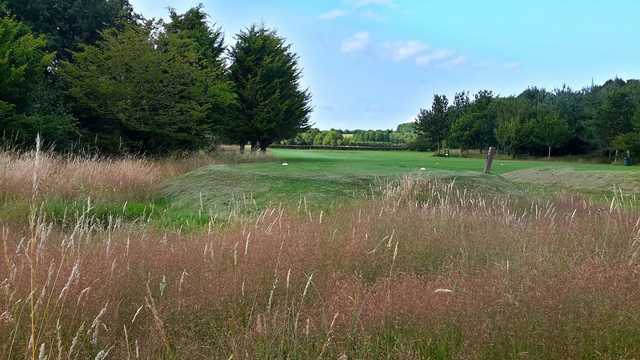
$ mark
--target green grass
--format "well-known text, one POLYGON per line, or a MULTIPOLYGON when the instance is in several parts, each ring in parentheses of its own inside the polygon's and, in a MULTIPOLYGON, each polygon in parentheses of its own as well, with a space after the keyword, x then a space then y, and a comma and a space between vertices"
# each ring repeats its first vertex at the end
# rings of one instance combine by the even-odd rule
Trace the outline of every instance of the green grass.
MULTIPOLYGON (((306 202, 307 206, 329 210, 339 204, 372 192, 380 182, 389 181, 406 175, 415 176, 430 176, 451 179, 455 178, 466 187, 480 191, 505 192, 533 191, 537 193, 567 189, 580 190, 580 181, 588 182, 594 173, 607 173, 611 179, 625 179, 638 177, 638 170, 618 165, 545 161, 496 160, 493 175, 482 175, 484 159, 455 157, 449 158, 435 157, 430 153, 399 151, 344 151, 273 149, 274 161, 229 165, 216 165, 203 168, 173 180, 164 187, 163 196, 176 208, 196 208, 209 213, 226 214, 233 210, 251 212, 271 205, 300 206, 306 202), (510 180, 508 174, 529 169, 561 169, 575 173, 565 188, 562 183, 543 183, 510 180), (285 161, 289 166, 282 166, 285 161)), ((589 190, 589 195, 605 193, 610 190, 608 185, 603 187, 583 186, 589 190)))
MULTIPOLYGON (((615 186, 633 197, 632 207, 638 202, 634 196, 640 188, 640 172, 635 169, 616 165, 546 161, 496 160, 492 176, 483 174, 484 159, 454 157, 450 158, 436 157, 429 153, 401 151, 345 151, 273 149, 274 160, 257 162, 207 166, 168 181, 156 197, 147 201, 127 202, 99 199, 93 201, 89 216, 99 223, 105 224, 115 217, 130 222, 152 223, 160 228, 183 229, 197 229, 207 225, 210 218, 226 219, 230 214, 251 215, 269 206, 283 206, 296 209, 321 209, 327 212, 335 211, 341 205, 378 191, 383 183, 395 180, 403 176, 432 177, 449 181, 454 179, 459 186, 487 194, 505 193, 530 198, 546 197, 560 191, 579 192, 597 201, 608 202, 615 186)), ((86 199, 50 199, 45 202, 45 212, 49 218, 59 223, 73 223, 86 209, 86 199)), ((30 210, 28 204, 18 201, 4 201, 0 213, 3 218, 17 220, 26 218, 30 210)))

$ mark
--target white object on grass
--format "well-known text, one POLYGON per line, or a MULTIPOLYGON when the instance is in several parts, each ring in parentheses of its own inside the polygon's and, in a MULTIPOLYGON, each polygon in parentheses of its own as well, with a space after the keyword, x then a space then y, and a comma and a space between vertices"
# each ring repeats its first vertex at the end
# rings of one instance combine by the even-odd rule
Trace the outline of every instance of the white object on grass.
POLYGON ((420 168, 420 171, 426 171, 426 168, 422 167, 424 168, 420 168))
POLYGON ((453 290, 449 289, 439 288, 441 289, 437 289, 433 292, 436 293, 453 293, 453 290))
POLYGON ((286 162, 282 163, 282 166, 286 166, 290 165, 286 162))

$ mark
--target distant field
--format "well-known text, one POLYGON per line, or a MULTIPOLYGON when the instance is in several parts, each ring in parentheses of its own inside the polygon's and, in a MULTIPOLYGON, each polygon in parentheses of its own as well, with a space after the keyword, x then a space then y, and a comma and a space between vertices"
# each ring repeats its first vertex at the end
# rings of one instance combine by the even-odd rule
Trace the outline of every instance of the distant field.
POLYGON ((457 178, 469 188, 507 190, 524 185, 534 185, 550 190, 570 189, 601 193, 609 191, 615 186, 630 191, 637 191, 640 180, 638 170, 617 165, 544 161, 499 160, 495 162, 493 176, 482 175, 484 159, 435 157, 430 153, 400 151, 394 152, 273 149, 272 154, 275 160, 271 161, 229 165, 215 165, 203 168, 172 181, 164 188, 164 193, 171 202, 178 206, 198 206, 222 213, 228 208, 247 203, 259 209, 269 204, 283 204, 296 205, 304 201, 309 206, 318 206, 329 209, 346 200, 356 198, 371 191, 379 183, 407 175, 457 178))

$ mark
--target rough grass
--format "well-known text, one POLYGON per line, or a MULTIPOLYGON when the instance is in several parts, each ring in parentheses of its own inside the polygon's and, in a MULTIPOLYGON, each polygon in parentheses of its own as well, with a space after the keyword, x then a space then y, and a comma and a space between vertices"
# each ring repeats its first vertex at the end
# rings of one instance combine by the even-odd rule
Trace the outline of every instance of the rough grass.
POLYGON ((152 222, 161 227, 184 228, 201 227, 207 223, 210 214, 196 206, 178 208, 171 205, 159 192, 168 180, 202 167, 214 164, 239 164, 249 162, 270 160, 270 156, 261 154, 240 154, 236 151, 225 150, 214 153, 191 154, 187 156, 153 159, 138 157, 112 158, 78 155, 58 155, 48 152, 34 151, 25 153, 10 151, 0 151, 0 217, 6 221, 25 222, 29 215, 34 200, 42 202, 41 206, 48 219, 58 224, 73 223, 82 215, 92 217, 96 222, 107 223, 110 218, 118 218, 130 222, 152 222))
POLYGON ((621 190, 630 193, 640 193, 640 172, 636 171, 629 171, 617 172, 598 170, 593 170, 579 171, 569 168, 547 168, 545 169, 531 169, 515 171, 504 174, 504 177, 510 180, 521 183, 532 183, 546 186, 559 187, 580 191, 596 192, 605 190, 614 191, 621 190))
MULTIPOLYGON (((470 170, 470 163, 456 163, 456 170, 415 171, 405 157, 421 161, 423 154, 405 153, 354 165, 345 159, 326 159, 326 152, 309 152, 309 161, 288 157, 288 168, 275 161, 239 164, 257 159, 230 155, 224 159, 204 157, 185 164, 176 160, 60 158, 44 154, 5 154, 0 186, 0 354, 7 359, 272 359, 276 358, 397 359, 623 359, 640 357, 640 210, 629 206, 627 193, 614 192, 604 204, 570 191, 544 192, 514 183, 503 176, 486 176, 470 170), (216 165, 220 160, 236 165, 216 165)), ((427 158, 435 163, 452 159, 427 158)))
POLYGON ((115 219, 106 227, 96 227, 89 217, 79 217, 72 228, 53 227, 35 207, 31 224, 2 223, 2 265, 0 269, 0 352, 8 359, 37 358, 112 358, 117 359, 306 358, 501 359, 634 358, 640 354, 640 265, 640 213, 615 205, 601 207, 574 195, 546 202, 505 195, 483 195, 455 184, 406 178, 401 183, 387 184, 376 198, 339 208, 332 214, 312 210, 288 211, 283 208, 268 208, 252 219, 245 219, 218 231, 214 224, 199 232, 160 232, 151 227, 133 226, 115 219))

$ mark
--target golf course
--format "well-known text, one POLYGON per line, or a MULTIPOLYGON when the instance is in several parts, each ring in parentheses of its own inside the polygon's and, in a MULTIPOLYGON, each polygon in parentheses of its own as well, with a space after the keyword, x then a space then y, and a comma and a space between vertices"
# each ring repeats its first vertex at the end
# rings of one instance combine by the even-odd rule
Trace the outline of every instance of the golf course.
POLYGON ((219 211, 249 199, 253 209, 261 210, 268 206, 298 206, 303 199, 307 206, 329 210, 337 205, 368 195, 380 188, 381 184, 396 181, 404 177, 427 178, 458 182, 460 186, 472 190, 506 194, 532 192, 537 196, 562 192, 575 192, 603 200, 607 195, 620 192, 631 194, 640 192, 640 173, 633 168, 620 165, 538 160, 496 160, 490 175, 483 174, 484 162, 483 158, 439 157, 427 152, 396 151, 314 150, 272 149, 269 157, 259 161, 249 163, 213 165, 201 168, 166 183, 162 193, 174 207, 203 207, 219 211))
POLYGON ((640 360, 640 46, 640 1, 565 1, 277 0, 0 0, 0 360, 634 360, 640 360))

